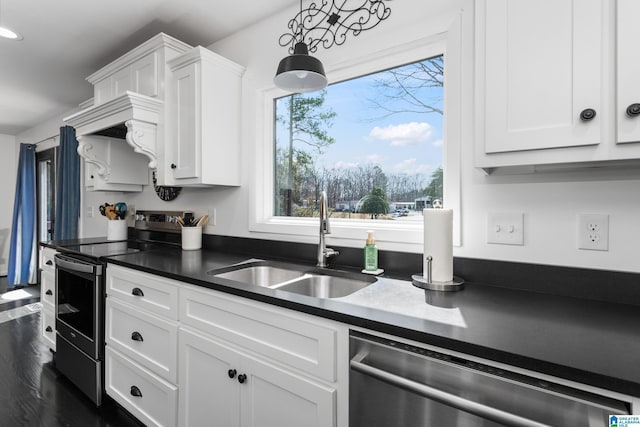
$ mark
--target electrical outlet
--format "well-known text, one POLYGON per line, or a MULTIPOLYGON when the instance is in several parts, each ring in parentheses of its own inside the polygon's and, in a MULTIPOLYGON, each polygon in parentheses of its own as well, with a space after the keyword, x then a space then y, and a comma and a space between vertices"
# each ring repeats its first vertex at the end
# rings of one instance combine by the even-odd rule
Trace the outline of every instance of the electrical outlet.
POLYGON ((94 210, 93 206, 89 206, 87 207, 87 211, 86 213, 88 218, 93 218, 94 214, 94 210))
POLYGON ((489 213, 488 216, 487 242, 493 244, 518 245, 524 245, 523 220, 523 213, 489 213))
POLYGON ((578 224, 578 249, 591 250, 608 251, 609 229, 609 216, 605 214, 579 214, 577 222, 578 224))

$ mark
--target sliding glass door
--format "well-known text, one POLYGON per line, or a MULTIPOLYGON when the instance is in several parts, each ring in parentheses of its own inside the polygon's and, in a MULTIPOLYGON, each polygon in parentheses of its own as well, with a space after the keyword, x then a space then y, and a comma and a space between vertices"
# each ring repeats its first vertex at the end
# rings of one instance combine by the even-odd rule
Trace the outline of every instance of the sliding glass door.
POLYGON ((38 217, 38 240, 39 242, 52 240, 55 221, 54 214, 55 210, 56 158, 57 148, 55 147, 36 153, 37 179, 37 187, 38 197, 37 201, 38 217))

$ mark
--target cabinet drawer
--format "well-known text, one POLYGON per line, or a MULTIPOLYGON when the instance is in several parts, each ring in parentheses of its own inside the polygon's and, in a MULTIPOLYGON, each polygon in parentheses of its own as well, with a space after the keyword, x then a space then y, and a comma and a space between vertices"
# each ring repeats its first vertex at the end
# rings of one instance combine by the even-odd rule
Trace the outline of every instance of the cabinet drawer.
POLYGON ((184 288, 181 292, 180 302, 181 322, 246 348, 254 352, 329 381, 336 381, 336 343, 338 331, 327 321, 322 321, 297 313, 260 303, 246 300, 213 291, 202 291, 191 288, 184 288))
POLYGON ((50 305, 53 306, 55 305, 55 272, 47 270, 43 270, 41 273, 41 301, 50 305))
POLYGON ((42 247, 40 254, 40 269, 46 271, 55 272, 55 261, 54 257, 57 252, 54 248, 42 247))
POLYGON ((148 369, 170 381, 175 383, 177 378, 177 323, 140 311, 134 307, 121 302, 114 298, 107 298, 106 307, 106 343, 144 366, 148 369))
POLYGON ((41 311, 41 331, 42 337, 47 346, 54 351, 56 351, 56 339, 55 318, 54 309, 51 307, 47 307, 47 305, 43 304, 43 308, 41 311))
POLYGON ((146 310, 173 320, 177 320, 178 316, 178 291, 177 282, 154 275, 149 274, 111 264, 109 264, 107 270, 107 294, 130 303, 137 308, 146 310))
POLYGON ((159 378, 116 351, 107 347, 105 355, 106 360, 105 375, 106 393, 115 400, 139 420, 148 426, 175 426, 177 419, 177 400, 178 394, 177 387, 159 378))

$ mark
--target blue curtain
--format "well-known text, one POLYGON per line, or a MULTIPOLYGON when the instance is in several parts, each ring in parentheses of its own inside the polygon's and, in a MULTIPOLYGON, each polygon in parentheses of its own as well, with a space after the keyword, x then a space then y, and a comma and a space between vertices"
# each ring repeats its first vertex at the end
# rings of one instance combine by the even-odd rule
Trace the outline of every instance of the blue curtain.
POLYGON ((78 237, 78 223, 80 212, 80 158, 77 152, 78 144, 75 133, 75 129, 70 126, 65 126, 60 128, 60 140, 56 176, 56 186, 54 226, 54 232, 53 236, 54 240, 59 240, 74 239, 78 237))
POLYGON ((21 144, 20 147, 13 215, 8 271, 8 281, 11 286, 37 283, 37 238, 36 209, 36 161, 34 145, 21 144))

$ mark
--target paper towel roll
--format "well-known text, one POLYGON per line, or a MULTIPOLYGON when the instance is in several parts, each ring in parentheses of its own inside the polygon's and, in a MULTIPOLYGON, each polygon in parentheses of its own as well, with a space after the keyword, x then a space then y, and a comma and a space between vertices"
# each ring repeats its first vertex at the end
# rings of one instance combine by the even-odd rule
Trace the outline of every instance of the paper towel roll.
POLYGON ((453 211, 449 209, 423 209, 424 231, 423 275, 427 279, 427 263, 426 259, 429 255, 433 258, 432 263, 432 280, 438 282, 448 282, 453 280, 452 227, 453 229, 453 211))

